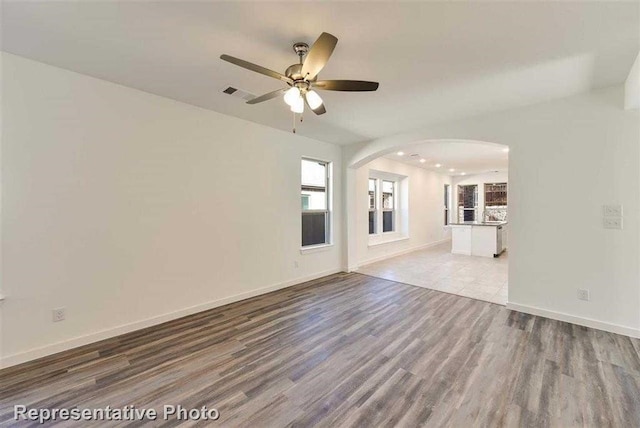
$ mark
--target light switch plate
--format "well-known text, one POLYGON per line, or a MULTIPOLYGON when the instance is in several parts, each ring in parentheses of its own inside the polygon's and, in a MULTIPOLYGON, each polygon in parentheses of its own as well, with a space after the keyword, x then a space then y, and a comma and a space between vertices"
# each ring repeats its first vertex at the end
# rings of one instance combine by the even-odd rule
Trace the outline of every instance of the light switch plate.
POLYGON ((606 217, 603 219, 604 223, 604 228, 609 229, 623 229, 623 219, 620 217, 606 217))
POLYGON ((622 205, 604 205, 603 208, 603 215, 605 216, 618 217, 622 217, 623 215, 623 209, 622 205))

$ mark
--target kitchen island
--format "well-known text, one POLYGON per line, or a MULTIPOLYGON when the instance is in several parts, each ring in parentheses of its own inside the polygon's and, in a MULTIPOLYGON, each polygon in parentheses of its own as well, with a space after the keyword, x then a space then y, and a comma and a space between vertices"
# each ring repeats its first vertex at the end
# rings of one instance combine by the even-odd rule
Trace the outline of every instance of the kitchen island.
POLYGON ((507 222, 496 221, 494 222, 467 222, 451 223, 452 233, 452 254, 460 254, 487 257, 497 257, 506 249, 507 237, 507 222))

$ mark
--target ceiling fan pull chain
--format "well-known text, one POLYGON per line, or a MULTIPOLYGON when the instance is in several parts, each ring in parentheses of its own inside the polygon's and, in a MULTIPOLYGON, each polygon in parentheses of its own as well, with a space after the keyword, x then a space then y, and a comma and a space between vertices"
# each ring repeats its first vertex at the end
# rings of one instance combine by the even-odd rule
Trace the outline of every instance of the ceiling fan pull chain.
POLYGON ((293 112, 293 127, 292 131, 295 135, 296 131, 296 114, 297 113, 293 112))

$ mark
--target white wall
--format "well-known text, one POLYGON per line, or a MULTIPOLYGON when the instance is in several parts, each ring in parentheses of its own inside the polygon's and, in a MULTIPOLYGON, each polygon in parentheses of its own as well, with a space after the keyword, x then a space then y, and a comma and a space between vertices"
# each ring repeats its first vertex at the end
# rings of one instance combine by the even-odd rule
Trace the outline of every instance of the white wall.
POLYGON ((2 204, 2 293, 8 297, 0 309, 3 338, 3 364, 7 365, 227 302, 340 270, 342 247, 341 148, 14 56, 3 53, 2 204), (304 156, 334 161, 334 247, 303 255, 300 251, 300 158, 304 156), (51 309, 66 306, 67 320, 53 324, 51 309))
MULTIPOLYGON (((450 239, 450 230, 443 225, 444 217, 444 184, 451 184, 451 178, 445 175, 384 158, 379 158, 357 169, 356 209, 357 221, 358 265, 362 265, 450 239), (407 199, 407 222, 404 226, 408 231, 408 239, 376 245, 370 245, 370 238, 368 232, 368 180, 371 170, 390 173, 407 177, 406 182, 409 190, 399 197, 407 199)), ((402 238, 402 233, 391 234, 390 238, 402 238)))
POLYGON ((478 185, 478 203, 477 220, 482 220, 482 216, 485 208, 485 203, 484 184, 491 183, 508 183, 508 174, 505 170, 498 172, 493 172, 463 176, 454 176, 452 184, 453 201, 452 206, 453 208, 452 221, 461 220, 463 219, 458 219, 458 185, 478 185))
MULTIPOLYGON (((509 305, 518 309, 640 337, 640 112, 624 110, 624 86, 616 86, 562 99, 432 126, 428 128, 385 138, 351 149, 352 154, 344 159, 347 164, 358 167, 370 159, 417 142, 454 138, 492 142, 510 146, 509 161, 509 305), (602 209, 603 204, 622 204, 624 208, 624 230, 608 230, 603 228, 602 209), (577 300, 577 288, 590 289, 592 301, 577 300)), ((358 216, 347 219, 349 243, 346 254, 351 255, 359 242, 352 242, 351 229, 358 229, 358 216)))
POLYGON ((640 109, 640 52, 635 60, 633 65, 625 82, 625 109, 640 109))

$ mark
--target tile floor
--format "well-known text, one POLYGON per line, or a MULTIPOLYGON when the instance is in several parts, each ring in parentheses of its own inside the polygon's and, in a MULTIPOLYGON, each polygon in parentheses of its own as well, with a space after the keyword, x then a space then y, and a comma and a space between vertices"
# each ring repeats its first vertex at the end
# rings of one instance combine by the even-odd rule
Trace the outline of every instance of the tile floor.
POLYGON ((359 267, 358 273, 386 279, 490 302, 505 305, 507 301, 508 279, 508 255, 506 251, 497 258, 490 258, 450 254, 451 245, 448 243, 427 249, 417 251, 359 267))

